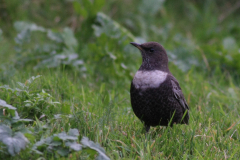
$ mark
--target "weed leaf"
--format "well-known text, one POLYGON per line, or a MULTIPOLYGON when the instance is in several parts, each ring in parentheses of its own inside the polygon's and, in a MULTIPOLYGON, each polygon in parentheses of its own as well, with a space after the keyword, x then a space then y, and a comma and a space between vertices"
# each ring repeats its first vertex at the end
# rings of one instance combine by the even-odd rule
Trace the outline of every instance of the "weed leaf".
POLYGON ((81 141, 81 143, 85 146, 90 148, 98 152, 99 154, 97 158, 95 159, 100 160, 110 160, 110 158, 105 154, 105 150, 101 147, 100 146, 99 144, 94 143, 94 142, 89 140, 87 137, 83 137, 81 141))
POLYGON ((14 134, 12 134, 12 131, 8 126, 4 125, 0 125, 0 141, 7 146, 8 152, 13 156, 18 153, 23 149, 25 148, 28 142, 28 140, 21 132, 17 132, 14 134))
POLYGON ((0 99, 0 108, 3 108, 1 107, 6 108, 10 110, 16 110, 16 108, 11 105, 7 104, 6 101, 0 99))

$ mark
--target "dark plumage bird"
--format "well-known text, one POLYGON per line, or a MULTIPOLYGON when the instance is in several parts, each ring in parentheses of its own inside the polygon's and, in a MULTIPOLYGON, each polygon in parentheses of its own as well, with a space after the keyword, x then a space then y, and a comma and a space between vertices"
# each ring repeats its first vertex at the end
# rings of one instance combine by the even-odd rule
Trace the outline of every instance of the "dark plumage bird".
POLYGON ((189 114, 188 112, 189 108, 187 104, 178 82, 169 70, 168 65, 168 58, 165 50, 159 43, 155 42, 151 42, 140 44, 134 43, 132 42, 131 44, 138 48, 141 52, 142 58, 142 64, 132 80, 130 92, 131 98, 131 102, 133 110, 136 116, 143 122, 145 126, 146 132, 148 132, 151 126, 158 126, 156 125, 166 126, 170 125, 171 127, 174 123, 179 124, 188 124, 189 118, 189 114))

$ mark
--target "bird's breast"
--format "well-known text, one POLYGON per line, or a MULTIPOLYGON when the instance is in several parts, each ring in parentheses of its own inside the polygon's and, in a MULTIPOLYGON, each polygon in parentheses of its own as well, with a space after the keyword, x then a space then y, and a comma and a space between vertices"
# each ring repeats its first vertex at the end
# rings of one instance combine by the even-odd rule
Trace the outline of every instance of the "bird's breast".
POLYGON ((166 79, 168 74, 169 73, 158 70, 153 70, 155 71, 137 71, 133 79, 133 84, 136 89, 140 89, 144 90, 148 88, 155 88, 159 87, 161 83, 163 83, 166 79))

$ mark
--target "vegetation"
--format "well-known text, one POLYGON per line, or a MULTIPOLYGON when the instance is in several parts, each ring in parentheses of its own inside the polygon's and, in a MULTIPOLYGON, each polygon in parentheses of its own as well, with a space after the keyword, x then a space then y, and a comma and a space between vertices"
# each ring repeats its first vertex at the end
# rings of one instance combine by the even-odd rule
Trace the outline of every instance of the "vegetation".
POLYGON ((239 83, 240 61, 240 31, 239 2, 234 0, 177 1, 153 0, 146 1, 128 0, 117 1, 111 0, 53 0, 49 1, 37 0, 13 0, 9 1, 3 0, 0 4, 0 123, 0 159, 53 159, 57 158, 64 159, 169 159, 240 159, 240 120, 239 116, 240 92, 239 83), (175 125, 171 127, 160 127, 151 128, 149 134, 145 137, 143 126, 131 110, 129 90, 131 80, 141 63, 141 55, 137 49, 128 44, 133 41, 137 42, 156 41, 162 44, 167 50, 170 61, 170 70, 179 81, 190 108, 190 125, 175 125))

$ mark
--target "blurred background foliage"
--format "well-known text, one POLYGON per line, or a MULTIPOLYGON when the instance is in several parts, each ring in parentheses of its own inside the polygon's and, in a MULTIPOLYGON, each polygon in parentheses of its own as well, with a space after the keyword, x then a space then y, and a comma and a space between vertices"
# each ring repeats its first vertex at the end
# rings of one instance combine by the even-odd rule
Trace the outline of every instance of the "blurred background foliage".
POLYGON ((77 66, 82 65, 81 70, 88 70, 96 78, 103 79, 108 78, 111 72, 112 78, 127 77, 132 77, 132 72, 137 69, 135 64, 140 62, 140 55, 134 50, 129 47, 129 42, 134 41, 141 42, 152 41, 156 41, 160 43, 168 50, 170 60, 184 72, 193 67, 206 71, 211 74, 216 70, 235 72, 240 72, 240 63, 237 62, 240 58, 239 43, 240 35, 239 10, 240 2, 235 0, 226 1, 222 0, 217 1, 207 0, 203 1, 197 0, 192 1, 188 0, 172 1, 174 0, 152 0, 148 1, 126 0, 121 1, 115 0, 54 0, 50 1, 40 0, 10 0, 12 1, 1 0, 0 3, 1 8, 0 13, 0 25, 4 39, 0 43, 8 45, 2 48, 2 50, 7 47, 11 48, 6 52, 1 52, 1 54, 10 55, 15 55, 11 59, 16 64, 26 64, 34 59, 36 64, 35 68, 43 66, 49 67, 48 62, 57 62, 51 66, 55 66, 62 64, 77 66), (62 43, 67 43, 69 37, 75 40, 74 48, 62 43), (35 25, 43 29, 29 29, 29 25, 35 25), (20 42, 16 40, 20 35, 25 42, 20 42), (11 40, 16 36, 15 40, 18 46, 14 48, 15 44, 11 40), (63 40, 63 33, 70 34, 63 40), (10 53, 8 52, 15 52, 18 56, 10 53), (21 26, 19 21, 26 24, 21 26), (20 48, 19 43, 22 43, 20 48))
MULTIPOLYGON (((185 151, 189 159, 193 158, 192 144, 198 147, 199 153, 205 152, 205 147, 207 148, 206 157, 213 156, 212 149, 204 146, 206 141, 191 139, 197 129, 201 135, 209 134, 216 139, 216 153, 220 158, 225 152, 224 148, 229 148, 232 158, 239 151, 239 147, 234 146, 239 140, 239 127, 234 127, 239 116, 239 110, 240 34, 240 1, 234 0, 78 0, 0 0, 0 101, 0 107, 7 111, 0 110, 0 122, 6 122, 7 127, 0 127, 0 131, 5 130, 8 137, 14 132, 19 131, 24 144, 29 142, 35 146, 32 150, 36 151, 40 147, 43 151, 54 143, 54 135, 59 140, 64 133, 62 144, 58 143, 53 148, 61 147, 60 155, 69 155, 75 146, 75 151, 80 151, 82 146, 77 145, 78 131, 72 129, 74 139, 70 146, 66 146, 70 140, 67 134, 70 127, 79 129, 80 136, 86 136, 100 143, 106 148, 106 152, 116 159, 120 157, 140 158, 146 144, 142 144, 140 129, 135 126, 136 118, 131 111, 129 99, 129 86, 131 80, 141 63, 141 56, 138 50, 128 43, 133 42, 143 43, 149 41, 156 41, 163 45, 167 52, 170 62, 170 69, 179 81, 191 109, 192 120, 184 138, 175 146, 177 139, 172 139, 171 134, 164 134, 162 137, 154 133, 150 136, 155 136, 157 142, 171 144, 175 147, 174 151, 178 152, 179 147, 181 152, 172 154, 172 150, 158 145, 156 152, 150 153, 148 157, 159 156, 158 150, 164 150, 165 157, 183 158, 185 151), (138 149, 134 143, 124 136, 129 135, 136 139, 138 149), (231 135, 230 141, 226 141, 225 136, 231 135), (122 147, 116 140, 123 140, 122 147), (231 153, 231 146, 236 149, 231 153), (225 147, 225 142, 230 145, 225 147), (187 147, 181 147, 186 143, 187 147), (169 139, 173 141, 164 142, 169 139), (29 123, 23 126, 22 123, 29 123)), ((173 131, 176 138, 183 130, 177 128, 178 132, 173 131)), ((28 157, 30 152, 26 152, 20 155, 28 157)), ((148 141, 152 147, 156 141, 148 141)), ((0 153, 6 149, 0 145, 0 153)), ((5 138, 0 135, 0 141, 5 138)), ((172 131, 163 130, 167 133, 172 131)), ((12 137, 14 141, 17 137, 12 137)))

